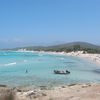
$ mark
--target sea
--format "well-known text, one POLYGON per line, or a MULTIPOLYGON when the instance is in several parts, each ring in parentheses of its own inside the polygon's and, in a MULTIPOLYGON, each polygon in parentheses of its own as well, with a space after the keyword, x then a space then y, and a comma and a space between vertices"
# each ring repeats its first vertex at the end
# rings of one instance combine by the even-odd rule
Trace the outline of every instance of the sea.
POLYGON ((100 65, 98 65, 90 60, 77 57, 61 55, 57 54, 51 54, 40 52, 29 52, 11 51, 0 51, 0 85, 5 85, 15 87, 24 87, 31 86, 35 87, 46 86, 55 86, 71 84, 91 83, 100 83, 100 65), (66 70, 70 71, 70 74, 63 75, 59 74, 54 74, 54 70, 66 71, 66 70))

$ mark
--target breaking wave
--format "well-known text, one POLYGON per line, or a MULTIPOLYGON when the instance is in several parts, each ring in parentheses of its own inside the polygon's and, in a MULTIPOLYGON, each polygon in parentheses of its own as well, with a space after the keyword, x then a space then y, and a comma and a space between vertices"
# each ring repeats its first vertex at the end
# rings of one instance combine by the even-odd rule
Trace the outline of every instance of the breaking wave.
POLYGON ((16 65, 16 62, 11 62, 13 63, 4 64, 4 66, 9 66, 16 65))

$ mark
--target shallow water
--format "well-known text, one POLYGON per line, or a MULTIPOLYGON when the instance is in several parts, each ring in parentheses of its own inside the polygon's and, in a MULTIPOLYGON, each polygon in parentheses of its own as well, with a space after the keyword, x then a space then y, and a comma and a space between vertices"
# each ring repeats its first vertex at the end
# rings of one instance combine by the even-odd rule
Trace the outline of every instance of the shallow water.
POLYGON ((21 52, 0 52, 0 84, 4 84, 10 86, 47 86, 53 86, 57 85, 75 83, 79 83, 100 82, 100 73, 97 71, 100 67, 99 65, 97 65, 94 63, 87 60, 75 57, 58 55, 49 54, 43 53, 21 52), (58 70, 66 70, 66 69, 70 71, 71 73, 68 75, 57 75, 52 72, 57 69, 58 70))

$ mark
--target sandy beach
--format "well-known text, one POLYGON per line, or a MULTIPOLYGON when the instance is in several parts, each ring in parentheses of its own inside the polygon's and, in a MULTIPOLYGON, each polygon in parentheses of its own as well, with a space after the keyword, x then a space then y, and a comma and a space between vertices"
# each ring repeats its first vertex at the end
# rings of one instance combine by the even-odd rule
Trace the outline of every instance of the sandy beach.
POLYGON ((88 60, 90 60, 98 64, 100 64, 100 54, 95 54, 83 53, 83 51, 79 51, 75 52, 65 53, 65 55, 72 56, 74 56, 84 58, 88 60))
POLYGON ((49 54, 60 55, 73 56, 84 58, 88 60, 90 60, 98 64, 100 64, 100 54, 94 54, 90 53, 92 54, 85 52, 84 54, 84 51, 68 52, 69 53, 63 52, 53 52, 47 51, 49 52, 41 51, 28 51, 25 49, 20 49, 16 52, 30 52, 34 53, 35 52, 41 54, 49 54))
POLYGON ((43 88, 31 90, 23 89, 11 89, 0 87, 0 100, 100 100, 100 84, 70 84, 72 85, 68 85, 57 87, 55 87, 50 89, 46 88, 48 89, 44 88, 43 90, 43 88), (13 96, 13 98, 12 99, 8 99, 3 98, 3 96, 5 96, 9 97, 8 95, 10 95, 10 97, 13 96), (11 95, 11 92, 13 94, 11 95))
MULTIPOLYGON (((62 52, 49 52, 41 51, 38 53, 43 53, 52 54, 56 55, 54 54, 59 55, 73 56, 80 57, 94 62, 98 64, 100 64, 100 54, 95 54, 85 53, 87 52, 84 53, 83 51, 69 52, 70 53, 62 52)), ((32 50, 32 52, 33 52, 33 51, 32 50)))
POLYGON ((19 93, 18 91, 17 96, 18 97, 20 97, 17 99, 22 100, 100 100, 100 85, 98 84, 82 84, 80 85, 73 85, 67 86, 55 87, 54 89, 48 90, 44 90, 32 91, 29 93, 30 92, 26 92, 24 93, 25 92, 19 93))

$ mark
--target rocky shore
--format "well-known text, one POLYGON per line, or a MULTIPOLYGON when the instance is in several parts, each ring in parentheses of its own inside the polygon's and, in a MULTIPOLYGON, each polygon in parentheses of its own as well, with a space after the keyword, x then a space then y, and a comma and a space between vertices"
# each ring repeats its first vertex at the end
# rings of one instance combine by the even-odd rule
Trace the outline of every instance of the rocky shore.
POLYGON ((90 84, 74 84, 66 85, 52 88, 50 89, 41 87, 43 88, 40 88, 31 90, 25 89, 19 89, 15 88, 11 89, 6 87, 0 87, 0 100, 100 100, 100 84, 97 84, 94 83, 90 84))

